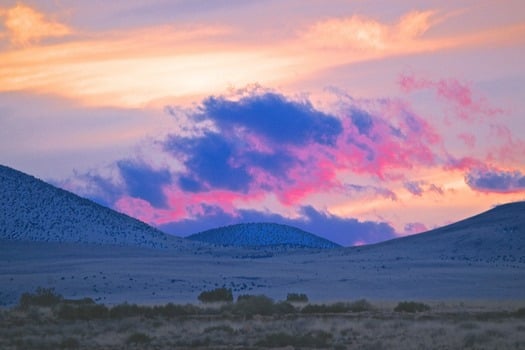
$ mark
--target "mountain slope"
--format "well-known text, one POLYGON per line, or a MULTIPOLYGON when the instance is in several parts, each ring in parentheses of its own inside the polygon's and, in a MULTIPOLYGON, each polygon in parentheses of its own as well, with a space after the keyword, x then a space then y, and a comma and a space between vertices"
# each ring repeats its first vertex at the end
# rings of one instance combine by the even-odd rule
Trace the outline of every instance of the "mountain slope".
POLYGON ((525 262, 525 202, 515 202, 501 205, 482 213, 449 225, 416 235, 391 240, 366 247, 366 249, 392 252, 397 252, 401 255, 421 254, 427 256, 438 256, 445 259, 459 259, 493 261, 525 262))
POLYGON ((335 248, 340 246, 335 243, 302 230, 290 226, 272 223, 245 223, 212 229, 188 236, 187 239, 226 246, 251 247, 274 246, 288 246, 310 248, 335 248))
POLYGON ((168 235, 137 220, 102 206, 64 190, 57 188, 31 176, 5 166, 0 166, 0 240, 9 240, 63 242, 106 244, 158 248, 181 248, 186 245, 193 245, 183 239, 168 235))

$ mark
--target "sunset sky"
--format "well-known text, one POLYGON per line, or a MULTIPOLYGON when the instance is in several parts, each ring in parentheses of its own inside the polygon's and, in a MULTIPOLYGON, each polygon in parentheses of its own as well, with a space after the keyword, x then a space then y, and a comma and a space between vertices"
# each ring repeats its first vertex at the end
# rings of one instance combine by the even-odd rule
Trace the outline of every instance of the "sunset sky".
POLYGON ((214 227, 241 222, 271 221, 297 226, 344 245, 364 244, 420 232, 456 221, 505 202, 525 200, 525 2, 517 1, 300 0, 136 0, 118 1, 56 0, 18 1, 0 0, 0 162, 181 236, 214 227))

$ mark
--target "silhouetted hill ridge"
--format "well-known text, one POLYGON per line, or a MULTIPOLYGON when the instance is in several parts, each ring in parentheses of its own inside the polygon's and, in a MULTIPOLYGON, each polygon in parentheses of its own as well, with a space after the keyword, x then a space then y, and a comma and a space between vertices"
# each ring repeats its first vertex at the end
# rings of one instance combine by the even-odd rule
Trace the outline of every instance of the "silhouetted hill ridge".
POLYGON ((335 248, 340 247, 338 244, 295 227, 274 223, 244 223, 240 224, 232 225, 212 229, 188 236, 187 239, 225 246, 250 247, 284 246, 321 249, 335 248))
POLYGON ((138 220, 117 212, 69 192, 53 186, 41 180, 14 169, 0 165, 0 239, 6 240, 64 242, 106 244, 155 248, 181 248, 185 246, 191 246, 195 244, 174 236, 168 235, 138 220))

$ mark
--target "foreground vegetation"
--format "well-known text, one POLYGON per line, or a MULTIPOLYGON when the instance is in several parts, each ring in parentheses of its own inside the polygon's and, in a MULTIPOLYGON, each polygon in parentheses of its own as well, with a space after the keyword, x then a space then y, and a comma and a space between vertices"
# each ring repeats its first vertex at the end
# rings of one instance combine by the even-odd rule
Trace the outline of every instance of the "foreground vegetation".
POLYGON ((327 304, 308 304, 306 295, 293 293, 286 300, 277 302, 263 295, 239 295, 235 301, 228 290, 208 291, 207 297, 228 299, 228 301, 200 301, 204 304, 172 304, 148 306, 123 303, 111 307, 95 303, 92 299, 67 300, 50 289, 39 289, 35 292, 22 294, 19 305, 11 309, 0 311, 0 349, 184 349, 188 348, 239 349, 293 348, 302 349, 433 349, 465 348, 480 349, 525 349, 525 308, 513 307, 504 309, 500 308, 454 306, 443 304, 428 305, 418 302, 403 301, 399 303, 374 305, 365 300, 327 304))

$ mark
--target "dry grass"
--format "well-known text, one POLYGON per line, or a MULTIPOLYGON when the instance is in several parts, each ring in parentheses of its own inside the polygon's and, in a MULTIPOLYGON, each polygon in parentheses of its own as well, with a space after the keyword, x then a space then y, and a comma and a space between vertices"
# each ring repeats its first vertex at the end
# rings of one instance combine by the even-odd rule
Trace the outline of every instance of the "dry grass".
POLYGON ((115 318, 102 318, 79 320, 60 319, 51 307, 39 307, 17 308, 0 311, 0 349, 207 349, 262 349, 266 348, 367 349, 525 349, 525 317, 517 311, 521 305, 507 306, 476 305, 433 303, 430 310, 417 313, 393 312, 395 305, 377 303, 363 312, 352 312, 316 314, 294 313, 247 317, 233 313, 220 313, 166 317, 162 315, 134 316, 115 318))

